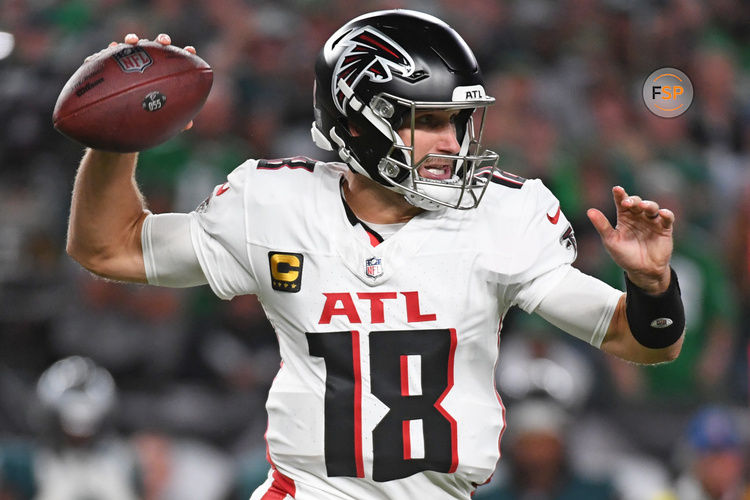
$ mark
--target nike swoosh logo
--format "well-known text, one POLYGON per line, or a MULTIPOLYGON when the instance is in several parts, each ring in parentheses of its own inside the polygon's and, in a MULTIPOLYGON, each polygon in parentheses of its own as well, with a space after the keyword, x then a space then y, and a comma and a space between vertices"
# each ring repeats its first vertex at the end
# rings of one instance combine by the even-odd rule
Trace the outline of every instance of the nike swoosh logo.
POLYGON ((547 217, 550 222, 555 226, 558 222, 561 211, 560 210, 560 206, 559 205, 553 217, 548 214, 546 214, 547 217))
POLYGON ((216 191, 215 196, 219 196, 227 191, 230 187, 228 182, 226 182, 216 191))

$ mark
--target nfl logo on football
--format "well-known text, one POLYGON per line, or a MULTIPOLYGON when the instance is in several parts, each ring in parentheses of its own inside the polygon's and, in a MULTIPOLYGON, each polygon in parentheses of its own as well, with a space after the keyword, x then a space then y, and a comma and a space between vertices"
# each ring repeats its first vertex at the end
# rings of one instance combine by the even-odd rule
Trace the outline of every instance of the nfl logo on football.
POLYGON ((145 50, 141 47, 127 47, 126 48, 113 55, 122 70, 127 73, 136 72, 142 72, 147 68, 153 64, 153 60, 145 50))
POLYGON ((367 276, 374 279, 382 275, 383 273, 381 259, 376 257, 366 259, 366 263, 365 270, 367 276))

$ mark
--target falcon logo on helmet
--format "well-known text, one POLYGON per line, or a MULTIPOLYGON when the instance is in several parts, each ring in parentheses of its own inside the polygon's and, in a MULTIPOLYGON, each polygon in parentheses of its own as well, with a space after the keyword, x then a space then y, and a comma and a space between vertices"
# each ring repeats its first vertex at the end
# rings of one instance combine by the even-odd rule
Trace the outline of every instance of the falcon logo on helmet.
POLYGON ((411 56, 395 42, 385 35, 370 26, 366 26, 351 32, 341 41, 348 48, 344 50, 338 60, 333 74, 332 89, 335 104, 339 111, 346 115, 345 102, 347 97, 338 82, 342 81, 353 90, 366 75, 373 83, 384 83, 390 81, 393 77, 393 71, 407 78, 415 72, 415 64, 411 56))

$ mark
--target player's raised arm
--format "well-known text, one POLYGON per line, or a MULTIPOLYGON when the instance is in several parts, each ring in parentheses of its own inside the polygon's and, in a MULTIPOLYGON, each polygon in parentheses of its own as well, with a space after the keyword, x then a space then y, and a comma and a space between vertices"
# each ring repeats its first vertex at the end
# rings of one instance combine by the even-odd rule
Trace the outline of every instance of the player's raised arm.
POLYGON ((586 213, 602 238, 603 244, 614 260, 626 272, 627 292, 619 301, 601 347, 606 352, 634 362, 651 364, 676 359, 681 349, 685 325, 685 317, 676 275, 671 269, 669 264, 673 248, 672 228, 674 223, 674 213, 652 201, 644 200, 637 196, 629 196, 622 187, 614 187, 613 192, 617 213, 616 227, 612 227, 603 214, 594 208, 586 213))
POLYGON ((148 214, 143 199, 134 179, 137 154, 111 153, 88 149, 84 156, 75 180, 72 198, 67 241, 67 253, 84 267, 97 275, 124 281, 145 282, 146 278, 140 237, 143 221, 148 214))
MULTIPOLYGON (((98 275, 117 280, 136 282, 147 282, 142 249, 141 234, 143 223, 148 214, 144 200, 136 184, 134 177, 138 153, 119 153, 88 149, 82 160, 76 176, 72 197, 67 244, 67 252, 84 267, 98 275)), ((139 39, 135 34, 125 36, 125 43, 136 45, 139 39)), ((172 43, 167 35, 159 35, 156 41, 165 46, 172 43)), ((194 54, 196 50, 188 46, 187 51, 194 54)))

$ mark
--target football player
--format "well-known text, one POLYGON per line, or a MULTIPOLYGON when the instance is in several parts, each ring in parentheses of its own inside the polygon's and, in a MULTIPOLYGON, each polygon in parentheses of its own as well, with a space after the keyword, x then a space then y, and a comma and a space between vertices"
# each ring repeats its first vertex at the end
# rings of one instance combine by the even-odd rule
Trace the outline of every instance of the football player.
POLYGON ((134 181, 137 155, 87 150, 74 183, 67 252, 87 269, 107 278, 175 287, 208 284, 221 299, 256 293, 277 333, 283 362, 267 399, 269 477, 251 499, 465 499, 490 477, 500 456, 499 441, 505 427, 504 408, 494 386, 500 323, 512 305, 538 314, 564 330, 606 352, 636 363, 659 363, 674 359, 680 351, 685 320, 677 280, 670 268, 673 213, 614 187, 617 222, 614 228, 598 209, 587 212, 610 254, 626 273, 626 294, 572 267, 577 251, 573 230, 552 193, 538 180, 526 180, 497 169, 498 155, 480 147, 486 109, 492 104, 473 53, 461 37, 440 19, 410 10, 376 11, 348 22, 325 43, 315 64, 313 140, 319 147, 336 153, 342 162, 324 163, 302 157, 244 162, 191 214, 150 214, 134 181))

